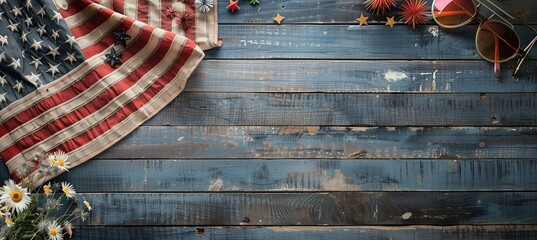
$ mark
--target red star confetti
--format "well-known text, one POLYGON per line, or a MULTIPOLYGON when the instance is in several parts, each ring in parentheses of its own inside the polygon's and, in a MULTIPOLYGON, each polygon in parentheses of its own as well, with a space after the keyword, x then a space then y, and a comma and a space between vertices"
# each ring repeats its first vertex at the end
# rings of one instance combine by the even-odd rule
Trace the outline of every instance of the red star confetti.
POLYGON ((426 12, 427 12, 426 6, 427 2, 424 0, 404 0, 402 5, 400 14, 401 16, 401 20, 402 20, 407 24, 413 26, 414 29, 416 25, 421 24, 425 24, 427 20, 427 16, 426 12))
POLYGON ((240 8, 238 4, 238 0, 234 1, 233 0, 229 0, 229 5, 225 8, 230 9, 230 10, 233 14, 235 11, 235 10, 239 10, 240 8))
POLYGON ((363 3, 368 11, 373 12, 371 13, 375 13, 378 17, 380 13, 384 14, 392 7, 396 6, 396 0, 365 0, 363 3))

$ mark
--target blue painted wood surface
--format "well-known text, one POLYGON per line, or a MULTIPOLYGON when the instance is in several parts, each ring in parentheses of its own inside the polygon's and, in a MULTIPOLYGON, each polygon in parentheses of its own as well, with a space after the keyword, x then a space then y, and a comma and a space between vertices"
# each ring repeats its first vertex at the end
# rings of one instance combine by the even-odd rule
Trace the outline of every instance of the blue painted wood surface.
MULTIPOLYGON (((371 16, 370 26, 359 27, 354 19, 366 11, 359 0, 287 0, 265 1, 254 7, 241 0, 241 10, 232 15, 225 8, 228 2, 220 0, 219 4, 219 32, 224 44, 221 48, 207 51, 206 58, 190 79, 184 92, 164 110, 124 139, 92 160, 59 177, 55 181, 71 181, 80 193, 92 202, 94 210, 88 222, 77 226, 74 237, 81 239, 313 239, 317 238, 350 239, 534 239, 537 234, 537 50, 532 52, 518 80, 510 77, 514 62, 503 64, 502 80, 492 74, 492 65, 479 57, 474 44, 476 24, 450 30, 441 29, 430 19, 426 25, 412 29, 400 22, 392 29, 384 25, 383 16, 371 16), (277 11, 286 17, 282 25, 275 25, 272 20, 277 11)), ((537 0, 496 2, 518 18, 537 24, 537 0)), ((523 43, 527 43, 533 36, 523 25, 515 24, 523 43)), ((7 179, 7 172, 2 164, 0 171, 1 180, 7 179)))

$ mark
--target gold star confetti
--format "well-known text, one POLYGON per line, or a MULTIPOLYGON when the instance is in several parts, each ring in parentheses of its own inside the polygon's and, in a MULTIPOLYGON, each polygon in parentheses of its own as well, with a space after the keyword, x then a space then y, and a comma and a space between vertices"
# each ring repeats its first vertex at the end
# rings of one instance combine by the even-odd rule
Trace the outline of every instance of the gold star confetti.
POLYGON ((279 24, 281 24, 281 23, 284 19, 285 17, 281 15, 278 13, 277 14, 273 19, 273 20, 279 24))
POLYGON ((389 25, 392 29, 393 27, 393 25, 397 23, 396 22, 394 19, 394 16, 390 17, 386 17, 387 21, 385 25, 389 25))
POLYGON ((367 26, 368 25, 367 21, 369 17, 362 16, 364 15, 361 12, 360 18, 358 18, 355 20, 359 22, 360 26, 365 25, 367 26))

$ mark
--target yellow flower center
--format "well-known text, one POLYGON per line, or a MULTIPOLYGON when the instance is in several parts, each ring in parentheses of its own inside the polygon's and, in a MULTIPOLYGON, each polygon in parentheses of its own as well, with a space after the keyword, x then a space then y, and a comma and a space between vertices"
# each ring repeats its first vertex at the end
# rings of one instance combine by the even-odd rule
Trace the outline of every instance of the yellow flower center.
POLYGON ((63 159, 59 158, 61 159, 58 159, 57 161, 59 165, 59 166, 64 167, 64 163, 65 164, 63 159))
POLYGON ((12 220, 8 217, 7 219, 6 217, 5 223, 7 223, 5 224, 9 226, 13 224, 12 220))
POLYGON ((49 186, 47 185, 45 185, 44 188, 44 192, 47 196, 51 194, 51 190, 49 186))
POLYGON ((49 160, 51 164, 52 164, 56 163, 56 159, 54 157, 50 157, 49 160))
POLYGON ((56 236, 57 235, 57 231, 56 228, 51 228, 49 232, 51 234, 49 235, 56 236))
POLYGON ((68 188, 63 188, 62 190, 66 195, 70 195, 70 192, 68 188))
POLYGON ((19 190, 15 189, 16 190, 12 190, 10 194, 11 200, 14 202, 20 202, 22 199, 22 194, 19 190))

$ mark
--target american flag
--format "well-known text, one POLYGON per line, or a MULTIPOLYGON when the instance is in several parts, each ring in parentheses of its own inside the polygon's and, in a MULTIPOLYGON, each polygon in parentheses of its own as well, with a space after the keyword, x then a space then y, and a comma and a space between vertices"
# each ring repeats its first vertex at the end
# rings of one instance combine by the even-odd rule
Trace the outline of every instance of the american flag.
POLYGON ((12 178, 18 181, 34 178, 42 164, 37 157, 59 150, 68 152, 71 168, 91 158, 118 141, 156 113, 175 98, 183 89, 187 79, 205 55, 195 42, 185 37, 131 18, 90 0, 76 0, 58 8, 52 0, 0 0, 0 155, 10 171, 12 178))

